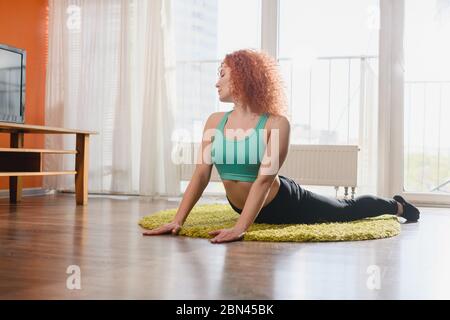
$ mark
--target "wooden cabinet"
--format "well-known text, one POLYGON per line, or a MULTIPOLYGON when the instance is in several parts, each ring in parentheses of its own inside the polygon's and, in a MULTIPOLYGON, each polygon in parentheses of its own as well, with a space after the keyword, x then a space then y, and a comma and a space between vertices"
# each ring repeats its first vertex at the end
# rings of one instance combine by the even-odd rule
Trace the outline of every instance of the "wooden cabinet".
POLYGON ((76 203, 80 205, 87 204, 88 169, 89 163, 89 137, 93 134, 98 134, 97 132, 31 125, 16 124, 4 122, 0 122, 0 132, 6 133, 10 133, 10 148, 0 148, 0 176, 10 176, 10 203, 16 203, 21 200, 22 190, 22 176, 53 175, 71 174, 75 176, 76 203), (25 134, 76 134, 76 145, 74 150, 23 149, 25 134), (71 171, 43 171, 43 167, 42 163, 44 154, 75 154, 75 170, 71 171))

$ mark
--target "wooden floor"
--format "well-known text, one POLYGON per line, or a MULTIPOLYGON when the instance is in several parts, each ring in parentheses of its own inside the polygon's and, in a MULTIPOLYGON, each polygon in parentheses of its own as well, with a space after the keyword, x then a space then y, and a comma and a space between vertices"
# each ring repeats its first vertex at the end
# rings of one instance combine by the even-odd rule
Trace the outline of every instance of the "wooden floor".
POLYGON ((357 242, 313 243, 284 243, 238 242, 227 244, 211 244, 208 240, 171 236, 143 237, 137 222, 140 217, 161 209, 177 207, 177 203, 164 200, 150 200, 136 197, 120 198, 90 197, 88 206, 76 206, 74 196, 70 194, 57 194, 48 196, 26 197, 20 205, 10 205, 5 198, 0 199, 0 299, 413 299, 450 298, 450 209, 422 208, 422 217, 420 223, 402 225, 402 233, 395 238, 357 242), (81 273, 81 290, 69 290, 66 286, 67 268, 72 265, 79 265, 81 273), (377 275, 380 270, 380 289, 369 285, 377 275))

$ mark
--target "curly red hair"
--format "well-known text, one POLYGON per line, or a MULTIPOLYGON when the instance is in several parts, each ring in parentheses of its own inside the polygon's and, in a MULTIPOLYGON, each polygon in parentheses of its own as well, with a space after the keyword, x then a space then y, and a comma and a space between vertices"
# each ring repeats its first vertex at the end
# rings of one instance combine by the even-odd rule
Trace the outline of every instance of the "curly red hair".
POLYGON ((226 55, 222 63, 227 65, 230 69, 231 83, 231 90, 233 97, 243 104, 248 106, 255 114, 268 113, 274 115, 286 115, 286 98, 282 80, 278 68, 278 62, 267 53, 249 49, 242 49, 226 55))

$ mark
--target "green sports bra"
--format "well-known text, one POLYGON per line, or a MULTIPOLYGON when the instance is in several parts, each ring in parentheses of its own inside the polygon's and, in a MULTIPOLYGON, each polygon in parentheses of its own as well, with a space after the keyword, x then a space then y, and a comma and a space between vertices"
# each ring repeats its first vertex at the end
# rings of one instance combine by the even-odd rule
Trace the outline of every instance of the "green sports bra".
POLYGON ((225 137, 224 131, 224 127, 228 119, 229 114, 234 110, 232 110, 225 113, 218 126, 215 133, 212 144, 211 153, 212 162, 215 166, 222 180, 234 180, 252 182, 256 180, 261 162, 265 151, 265 146, 263 130, 268 117, 268 114, 262 114, 260 117, 256 127, 252 129, 250 134, 243 139, 237 140, 237 138, 232 139, 225 137))

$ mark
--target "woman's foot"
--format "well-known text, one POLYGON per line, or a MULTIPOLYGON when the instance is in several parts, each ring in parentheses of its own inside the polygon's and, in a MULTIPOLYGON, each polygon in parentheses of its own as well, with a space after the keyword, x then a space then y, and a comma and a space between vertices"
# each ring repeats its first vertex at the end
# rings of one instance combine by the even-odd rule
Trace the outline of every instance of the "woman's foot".
POLYGON ((407 222, 417 222, 419 219, 420 215, 420 211, 414 206, 410 203, 408 202, 402 197, 398 195, 396 195, 392 198, 401 204, 403 208, 403 212, 399 215, 407 220, 407 222))

